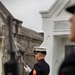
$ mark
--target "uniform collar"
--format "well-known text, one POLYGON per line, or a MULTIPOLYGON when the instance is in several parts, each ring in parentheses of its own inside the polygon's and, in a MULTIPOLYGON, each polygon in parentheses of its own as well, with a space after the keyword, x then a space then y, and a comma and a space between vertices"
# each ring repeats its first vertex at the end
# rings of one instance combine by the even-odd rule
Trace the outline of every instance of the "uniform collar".
POLYGON ((42 61, 46 61, 44 59, 40 59, 39 61, 38 59, 38 62, 42 61))

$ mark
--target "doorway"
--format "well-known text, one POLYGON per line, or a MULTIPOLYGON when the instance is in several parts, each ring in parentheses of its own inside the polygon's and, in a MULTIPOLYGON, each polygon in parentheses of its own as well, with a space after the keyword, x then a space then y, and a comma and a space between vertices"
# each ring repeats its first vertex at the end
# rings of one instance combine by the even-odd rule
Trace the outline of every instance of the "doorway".
POLYGON ((69 55, 73 53, 75 53, 75 42, 71 42, 69 39, 65 38, 63 40, 63 46, 64 54, 64 58, 65 58, 69 55))
POLYGON ((75 53, 75 45, 65 45, 65 58, 69 55, 73 53, 75 53))

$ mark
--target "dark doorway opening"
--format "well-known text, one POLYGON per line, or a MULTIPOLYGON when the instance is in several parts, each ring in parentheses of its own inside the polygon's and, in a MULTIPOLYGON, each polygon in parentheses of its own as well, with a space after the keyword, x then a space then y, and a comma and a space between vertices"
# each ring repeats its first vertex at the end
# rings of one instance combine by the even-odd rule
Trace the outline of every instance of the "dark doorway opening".
POLYGON ((65 45, 65 58, 69 55, 73 53, 75 53, 75 45, 65 45))

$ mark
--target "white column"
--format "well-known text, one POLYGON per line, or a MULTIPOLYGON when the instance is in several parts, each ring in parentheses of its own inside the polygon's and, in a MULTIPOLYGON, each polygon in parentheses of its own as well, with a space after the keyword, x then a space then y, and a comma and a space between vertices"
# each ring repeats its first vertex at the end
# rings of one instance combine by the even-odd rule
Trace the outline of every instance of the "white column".
POLYGON ((42 28, 44 32, 44 40, 42 44, 42 46, 46 47, 47 49, 47 54, 45 59, 50 66, 50 74, 48 75, 52 75, 52 71, 53 65, 52 61, 54 60, 52 59, 53 53, 53 29, 54 23, 52 18, 43 18, 43 28, 42 28))

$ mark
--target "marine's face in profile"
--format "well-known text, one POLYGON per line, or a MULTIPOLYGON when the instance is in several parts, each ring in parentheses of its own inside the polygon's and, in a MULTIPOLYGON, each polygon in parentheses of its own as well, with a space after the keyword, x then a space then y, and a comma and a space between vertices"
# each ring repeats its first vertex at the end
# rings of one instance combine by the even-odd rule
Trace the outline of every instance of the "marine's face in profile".
POLYGON ((35 54, 35 57, 37 61, 38 61, 40 57, 40 53, 38 52, 39 53, 35 54))
POLYGON ((75 15, 74 13, 71 19, 70 18, 71 25, 71 29, 70 36, 69 37, 70 41, 75 42, 75 15))
POLYGON ((39 57, 39 51, 34 50, 35 58, 37 61, 39 57))

